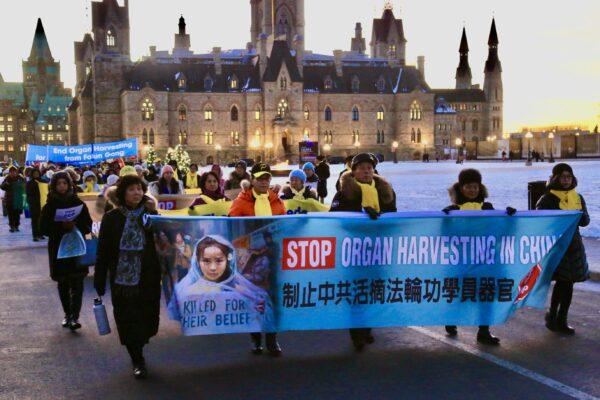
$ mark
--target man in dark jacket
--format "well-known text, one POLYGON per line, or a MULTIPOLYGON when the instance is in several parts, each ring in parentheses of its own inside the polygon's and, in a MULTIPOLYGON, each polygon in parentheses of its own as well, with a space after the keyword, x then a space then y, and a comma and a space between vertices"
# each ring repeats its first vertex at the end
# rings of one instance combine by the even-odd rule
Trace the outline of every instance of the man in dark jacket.
POLYGON ((17 168, 12 165, 9 169, 9 174, 5 179, 0 187, 5 193, 4 199, 9 221, 10 231, 11 233, 19 231, 20 221, 20 215, 23 210, 23 197, 25 190, 25 180, 18 172, 17 168))
POLYGON ((231 173, 228 180, 226 180, 224 190, 230 190, 241 189, 241 182, 245 180, 250 181, 251 179, 250 174, 246 171, 247 165, 242 159, 235 164, 235 169, 231 173))
POLYGON ((319 199, 323 203, 328 194, 327 187, 327 181, 330 177, 330 168, 324 155, 319 155, 317 158, 317 165, 315 171, 319 179, 317 186, 317 191, 319 199))
MULTIPOLYGON (((350 165, 351 170, 343 173, 340 179, 340 188, 332 201, 331 212, 360 212, 364 211, 374 220, 378 219, 381 213, 396 212, 396 195, 391 185, 384 179, 374 173, 378 160, 372 153, 362 153, 354 157, 350 165)), ((366 344, 374 343, 374 338, 371 333, 371 328, 354 328, 350 330, 350 335, 356 350, 361 351, 366 344)))
POLYGON ((33 241, 36 242, 43 238, 40 226, 41 206, 41 202, 39 186, 39 182, 41 182, 41 175, 39 169, 36 168, 31 171, 30 176, 25 188, 31 219, 33 241))

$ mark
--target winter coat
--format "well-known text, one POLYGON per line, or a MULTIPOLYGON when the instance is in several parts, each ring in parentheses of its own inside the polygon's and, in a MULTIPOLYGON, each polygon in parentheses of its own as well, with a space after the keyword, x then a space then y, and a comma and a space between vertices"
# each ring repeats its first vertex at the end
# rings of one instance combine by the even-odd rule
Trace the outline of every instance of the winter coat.
MULTIPOLYGON (((255 202, 255 199, 251 189, 246 189, 239 193, 238 197, 233 202, 229 214, 232 217, 240 217, 255 216, 254 206, 255 202)), ((285 215, 286 213, 285 207, 283 201, 278 196, 276 192, 269 190, 269 199, 272 212, 272 215, 285 215)))
MULTIPOLYGON (((215 201, 221 200, 230 201, 230 199, 220 192, 221 191, 211 193, 207 191, 203 190, 203 191, 202 195, 206 196, 215 201)), ((190 207, 191 207, 208 204, 207 203, 202 197, 197 197, 191 205, 190 207)))
POLYGON ((484 201, 488 196, 488 191, 485 185, 480 184, 480 191, 478 197, 475 199, 470 200, 466 198, 462 194, 460 190, 460 185, 458 182, 448 189, 449 196, 452 203, 445 209, 452 210, 460 210, 462 204, 469 202, 482 203, 482 210, 494 210, 493 205, 489 202, 484 201))
MULTIPOLYGON (((318 200, 318 196, 316 191, 308 186, 303 188, 303 195, 304 199, 313 199, 318 200)), ((294 194, 290 186, 284 186, 282 190, 282 193, 280 197, 283 200, 289 200, 294 198, 294 194)))
POLYGON ((351 172, 351 169, 347 166, 345 166, 345 167, 340 173, 336 182, 336 191, 338 192, 340 191, 341 179, 344 174, 348 172, 351 172))
MULTIPOLYGON (((118 208, 120 203, 117 194, 117 185, 113 185, 115 186, 108 187, 105 192, 104 195, 105 202, 104 207, 104 213, 107 213, 113 209, 118 208)), ((145 195, 147 199, 146 203, 149 209, 157 209, 158 201, 150 194, 146 193, 145 195)))
POLYGON ((250 181, 251 179, 249 172, 245 172, 243 176, 239 177, 235 171, 234 171, 229 175, 229 179, 225 182, 225 187, 224 185, 225 190, 231 190, 240 189, 241 187, 241 182, 245 180, 246 180, 250 181))
POLYGON ((39 180, 31 179, 26 183, 25 189, 27 198, 27 202, 29 207, 30 213, 33 215, 39 215, 41 212, 41 202, 39 186, 38 182, 40 182, 39 180))
POLYGON ((24 206, 25 180, 20 174, 13 178, 10 175, 5 178, 0 187, 4 192, 5 190, 4 198, 6 209, 21 212, 24 206))
POLYGON ((319 180, 317 187, 317 192, 319 197, 327 197, 328 192, 327 191, 327 181, 331 176, 330 172, 330 168, 328 164, 324 161, 322 161, 316 166, 315 171, 316 175, 318 176, 319 180))
MULTIPOLYGON (((111 295, 115 320, 121 344, 144 344, 158 332, 159 322, 161 287, 160 288, 161 270, 154 242, 154 236, 151 230, 147 230, 145 236, 146 243, 142 257, 142 263, 140 280, 132 295, 126 295, 114 289, 114 282, 119 257, 121 237, 125 226, 125 218, 120 209, 115 209, 104 215, 100 229, 94 278, 94 287, 100 295, 104 295, 107 279, 111 284, 111 295)), ((144 214, 157 215, 156 210, 148 206, 148 201, 146 197, 142 206, 146 208, 145 213, 141 215, 139 219, 144 219, 144 214)))
MULTIPOLYGON (((590 278, 590 274, 585 249, 579 228, 577 228, 571 242, 562 259, 555 271, 552 279, 558 281, 577 282, 582 282, 590 278)), ((536 210, 560 210, 559 205, 560 201, 558 197, 548 191, 539 200, 536 206, 536 210)), ((580 195, 582 206, 582 215, 579 223, 579 227, 584 227, 590 224, 590 219, 584 198, 580 195)))
MULTIPOLYGON (((330 212, 362 212, 362 191, 351 172, 349 171, 342 174, 340 181, 340 189, 336 194, 333 199, 330 212)), ((380 210, 381 213, 393 212, 397 212, 396 201, 396 195, 391 185, 381 176, 374 175, 374 181, 378 194, 380 210)))
POLYGON ((75 220, 75 228, 79 230, 83 236, 91 233, 92 221, 87 206, 79 198, 76 194, 72 194, 62 197, 52 193, 48 195, 47 203, 43 206, 40 222, 41 229, 43 235, 48 236, 48 252, 49 258, 50 276, 55 282, 73 276, 85 276, 88 272, 88 267, 79 266, 77 257, 62 259, 57 259, 58 250, 62 237, 68 232, 63 227, 62 222, 55 222, 55 218, 56 210, 70 208, 83 205, 82 211, 75 220))
POLYGON ((183 185, 181 180, 172 179, 168 188, 166 180, 162 179, 162 178, 155 182, 152 182, 149 186, 149 191, 152 195, 156 197, 160 195, 178 195, 183 193, 183 185))

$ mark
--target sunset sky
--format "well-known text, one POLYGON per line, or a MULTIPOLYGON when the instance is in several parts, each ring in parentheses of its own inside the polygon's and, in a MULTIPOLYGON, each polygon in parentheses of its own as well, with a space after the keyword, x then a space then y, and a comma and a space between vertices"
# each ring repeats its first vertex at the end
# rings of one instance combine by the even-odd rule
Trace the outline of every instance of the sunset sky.
MULTIPOLYGON (((426 57, 426 80, 432 88, 454 87, 454 76, 458 61, 458 50, 462 25, 466 25, 470 51, 470 63, 473 73, 473 83, 483 83, 483 70, 487 52, 487 39, 492 17, 496 17, 500 46, 505 96, 505 131, 512 132, 528 125, 578 124, 592 128, 600 122, 600 0, 573 0, 566 2, 544 0, 452 0, 394 0, 395 15, 402 18, 407 41, 407 63, 415 65, 418 54, 426 57)), ((171 49, 180 13, 186 18, 194 52, 206 52, 216 45, 224 49, 243 48, 249 40, 250 16, 250 0, 176 0, 130 0, 131 42, 133 60, 147 54, 149 45, 156 45, 160 49, 171 49)), ((91 29, 90 0, 21 0, 10 4, 9 14, 0 25, 0 72, 6 81, 22 81, 21 60, 28 57, 37 18, 42 18, 54 58, 61 61, 63 82, 70 88, 74 85, 73 43, 91 29)), ((367 45, 371 36, 372 18, 381 16, 384 0, 306 0, 306 48, 315 52, 329 54, 335 49, 349 50, 355 23, 362 22, 367 45)))

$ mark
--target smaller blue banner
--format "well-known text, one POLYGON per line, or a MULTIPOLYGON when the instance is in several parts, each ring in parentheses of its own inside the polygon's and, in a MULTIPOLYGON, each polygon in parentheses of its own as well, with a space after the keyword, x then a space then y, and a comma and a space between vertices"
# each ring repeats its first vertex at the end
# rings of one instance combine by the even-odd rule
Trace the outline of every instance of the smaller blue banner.
POLYGON ((128 139, 123 141, 73 146, 50 146, 27 145, 26 163, 45 162, 49 162, 69 164, 93 164, 111 159, 122 158, 137 157, 138 152, 137 139, 128 139))

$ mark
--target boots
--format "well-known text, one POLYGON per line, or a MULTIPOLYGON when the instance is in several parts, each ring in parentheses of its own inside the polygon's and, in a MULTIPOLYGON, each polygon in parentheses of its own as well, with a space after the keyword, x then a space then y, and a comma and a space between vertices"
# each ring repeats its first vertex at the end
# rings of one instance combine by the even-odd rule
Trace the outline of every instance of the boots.
POLYGON ((251 333, 251 338, 252 346, 251 353, 255 355, 259 355, 263 353, 262 338, 262 337, 261 333, 251 333))
POLYGON ((277 340, 277 334, 275 333, 266 333, 266 346, 268 351, 270 355, 274 357, 278 357, 282 355, 282 350, 277 340))
POLYGON ((444 327, 446 328, 445 329, 448 335, 448 336, 453 337, 457 335, 457 328, 456 326, 448 325, 444 327))
POLYGON ((575 334, 575 329, 568 325, 567 320, 567 314, 566 310, 564 313, 561 309, 558 314, 556 318, 556 331, 564 334, 571 335, 575 334))
POLYGON ((545 314, 545 325, 547 329, 553 332, 557 332, 556 317, 556 312, 552 310, 551 310, 545 314))
POLYGON ((500 339, 492 335, 489 329, 489 326, 480 326, 477 335, 477 342, 481 343, 482 344, 495 346, 500 344, 500 339))

